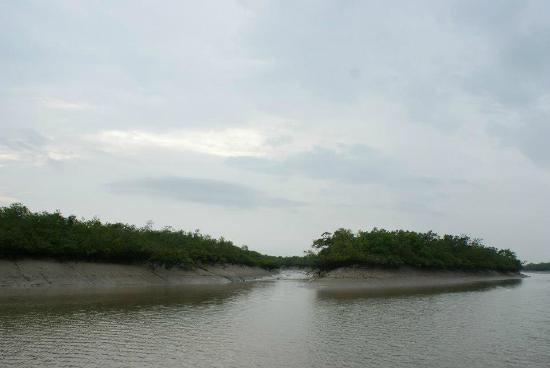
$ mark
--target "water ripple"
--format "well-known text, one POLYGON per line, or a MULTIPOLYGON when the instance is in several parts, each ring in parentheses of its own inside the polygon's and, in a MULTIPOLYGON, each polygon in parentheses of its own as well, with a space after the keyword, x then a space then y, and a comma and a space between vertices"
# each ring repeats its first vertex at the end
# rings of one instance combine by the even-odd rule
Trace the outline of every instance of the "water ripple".
POLYGON ((0 299, 0 361, 2 367, 278 367, 468 367, 546 367, 550 356, 550 276, 537 276, 514 287, 497 287, 448 293, 422 293, 399 295, 330 294, 312 287, 302 280, 283 280, 235 286, 119 293, 103 295, 27 298, 12 300, 0 299))

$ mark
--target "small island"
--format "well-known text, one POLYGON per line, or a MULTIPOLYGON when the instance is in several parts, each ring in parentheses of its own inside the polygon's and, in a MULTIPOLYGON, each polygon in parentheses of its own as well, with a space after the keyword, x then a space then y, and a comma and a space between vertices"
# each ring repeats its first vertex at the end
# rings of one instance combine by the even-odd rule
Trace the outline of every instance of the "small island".
POLYGON ((446 283, 452 284, 486 280, 498 280, 520 278, 521 263, 510 249, 501 250, 483 245, 481 241, 464 236, 438 235, 432 232, 422 233, 401 230, 391 231, 376 228, 355 233, 346 229, 339 229, 314 241, 312 247, 304 256, 282 257, 266 255, 235 244, 223 238, 215 239, 198 231, 189 232, 167 228, 156 230, 149 226, 139 227, 121 223, 103 223, 97 219, 86 220, 71 216, 65 217, 59 212, 33 212, 20 203, 0 208, 0 288, 83 287, 99 287, 204 284, 248 281, 272 275, 282 268, 296 268, 308 270, 312 280, 358 280, 377 287, 401 285, 418 286, 446 283))
POLYGON ((432 232, 422 233, 401 230, 391 231, 376 228, 370 231, 360 231, 356 233, 346 229, 340 229, 332 233, 324 233, 322 237, 313 242, 314 251, 310 252, 318 272, 316 280, 320 285, 337 289, 356 288, 375 290, 452 287, 470 284, 519 279, 523 277, 520 273, 521 263, 510 249, 501 250, 483 245, 481 241, 467 236, 439 235, 432 232))

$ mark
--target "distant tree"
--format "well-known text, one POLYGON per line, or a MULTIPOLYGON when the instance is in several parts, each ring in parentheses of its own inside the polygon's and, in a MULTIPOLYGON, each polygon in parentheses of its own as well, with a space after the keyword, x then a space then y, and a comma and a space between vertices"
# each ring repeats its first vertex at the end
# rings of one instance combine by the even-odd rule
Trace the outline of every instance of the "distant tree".
POLYGON ((541 263, 530 263, 523 265, 523 269, 527 271, 550 271, 550 262, 543 262, 541 263))

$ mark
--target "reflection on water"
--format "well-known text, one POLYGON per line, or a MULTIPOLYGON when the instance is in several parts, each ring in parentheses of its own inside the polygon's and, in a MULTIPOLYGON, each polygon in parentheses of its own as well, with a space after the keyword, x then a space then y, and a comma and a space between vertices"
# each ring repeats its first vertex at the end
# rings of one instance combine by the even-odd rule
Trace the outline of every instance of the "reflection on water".
POLYGON ((14 315, 27 313, 36 311, 42 313, 48 311, 61 314, 73 311, 100 311, 104 312, 122 310, 127 311, 151 308, 162 308, 172 306, 176 307, 195 306, 214 304, 220 304, 233 298, 238 298, 255 286, 251 283, 234 283, 225 285, 200 285, 165 287, 148 287, 140 288, 136 287, 98 290, 52 291, 47 290, 35 291, 26 295, 12 295, 0 298, 0 324, 4 316, 9 316, 12 320, 14 315))
POLYGON ((550 357, 550 275, 536 275, 523 281, 457 288, 368 294, 365 290, 344 291, 320 289, 305 281, 289 279, 275 281, 206 287, 129 290, 119 290, 107 293, 16 297, 0 297, 0 366, 111 367, 346 367, 547 367, 550 357))
POLYGON ((317 289, 317 296, 320 298, 339 298, 343 299, 387 297, 406 296, 406 295, 413 296, 428 295, 444 293, 471 292, 477 291, 481 292, 503 287, 510 288, 517 287, 521 284, 522 279, 505 280, 488 282, 477 282, 469 284, 430 286, 420 287, 384 288, 375 289, 367 288, 363 288, 359 285, 353 286, 346 285, 344 281, 341 285, 337 283, 329 286, 317 289))

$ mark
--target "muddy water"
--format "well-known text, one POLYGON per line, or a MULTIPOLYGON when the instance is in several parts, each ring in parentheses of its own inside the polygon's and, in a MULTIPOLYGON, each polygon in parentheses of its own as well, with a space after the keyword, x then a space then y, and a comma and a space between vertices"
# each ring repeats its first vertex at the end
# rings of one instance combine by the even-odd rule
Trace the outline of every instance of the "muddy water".
POLYGON ((325 289, 317 287, 304 280, 288 279, 229 285, 162 289, 135 289, 111 291, 107 293, 82 293, 67 295, 29 295, 13 297, 0 296, 0 367, 284 367, 549 367, 550 357, 550 274, 537 274, 530 278, 494 284, 448 289, 426 289, 395 292, 325 289))

